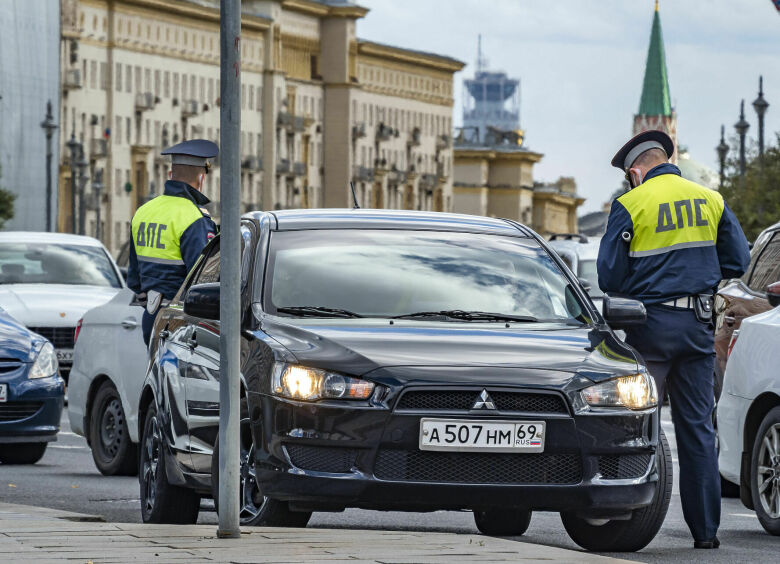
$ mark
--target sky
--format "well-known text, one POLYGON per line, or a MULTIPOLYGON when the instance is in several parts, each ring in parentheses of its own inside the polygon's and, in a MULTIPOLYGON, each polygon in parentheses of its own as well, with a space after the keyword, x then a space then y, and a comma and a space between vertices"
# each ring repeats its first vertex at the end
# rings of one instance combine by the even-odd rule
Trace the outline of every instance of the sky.
MULTIPOLYGON (((616 151, 631 137, 633 116, 638 110, 654 8, 654 0, 357 0, 371 11, 356 24, 359 38, 446 55, 468 63, 455 77, 454 124, 461 124, 463 79, 473 76, 479 35, 491 70, 502 70, 521 80, 521 121, 527 148, 544 154, 534 173, 536 180, 553 181, 560 176, 574 176, 581 195, 587 199, 580 212, 597 211, 621 183, 622 174, 608 164, 616 151)), ((751 104, 758 94, 758 76, 763 74, 765 97, 770 104, 765 121, 766 138, 774 141, 774 132, 780 132, 780 15, 770 0, 660 0, 660 12, 671 95, 678 118, 678 142, 689 149, 691 157, 717 171, 719 162, 714 148, 719 142, 721 124, 726 125, 727 143, 738 119, 740 99, 746 99, 746 119, 752 124, 747 137, 757 136, 757 118, 751 104)))

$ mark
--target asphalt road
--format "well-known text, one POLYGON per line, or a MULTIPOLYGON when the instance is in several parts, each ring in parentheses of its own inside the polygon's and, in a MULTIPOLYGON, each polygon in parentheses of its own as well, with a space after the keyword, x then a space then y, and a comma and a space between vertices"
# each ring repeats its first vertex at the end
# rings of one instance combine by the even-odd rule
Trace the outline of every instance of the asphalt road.
MULTIPOLYGON (((96 470, 85 440, 70 431, 67 415, 63 414, 62 429, 57 442, 51 443, 43 459, 37 465, 24 467, 0 465, 0 501, 55 508, 104 516, 108 521, 125 522, 140 522, 139 486, 136 477, 104 477, 96 470)), ((682 517, 677 479, 669 512, 661 532, 649 546, 639 553, 612 555, 643 562, 688 562, 692 560, 706 560, 713 563, 742 561, 765 562, 777 561, 778 539, 765 533, 754 514, 742 506, 738 499, 724 499, 719 537, 723 545, 716 551, 694 551, 689 533, 682 517)), ((349 510, 342 513, 316 513, 310 523, 311 527, 403 530, 476 533, 471 512, 405 513, 349 510)), ((572 549, 578 548, 567 536, 556 513, 535 513, 528 532, 520 538, 524 541, 572 549)), ((206 507, 211 502, 205 502, 199 523, 216 524, 216 514, 206 507)), ((676 448, 673 429, 666 413, 663 424, 673 449, 673 456, 676 464, 676 448)))

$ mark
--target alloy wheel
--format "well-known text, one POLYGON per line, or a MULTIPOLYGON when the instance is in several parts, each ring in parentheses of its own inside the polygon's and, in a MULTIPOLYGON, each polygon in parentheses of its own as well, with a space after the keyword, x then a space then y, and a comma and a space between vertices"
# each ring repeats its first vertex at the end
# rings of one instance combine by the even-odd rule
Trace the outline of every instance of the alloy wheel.
POLYGON ((241 424, 240 467, 240 494, 241 504, 239 518, 242 523, 247 523, 253 521, 263 509, 266 499, 262 494, 256 480, 255 453, 254 445, 249 428, 249 419, 243 419, 241 424))
POLYGON ((775 519, 780 518, 780 423, 775 423, 767 429, 762 440, 757 461, 757 476, 758 493, 763 509, 770 518, 775 519))
POLYGON ((159 458, 161 454, 161 438, 156 417, 152 417, 150 424, 150 428, 145 440, 144 448, 145 452, 142 469, 145 493, 145 507, 150 514, 154 509, 157 490, 157 472, 159 464, 159 458))
POLYGON ((101 447, 105 454, 110 458, 114 458, 118 453, 122 443, 124 419, 122 407, 118 398, 112 397, 105 405, 101 415, 100 436, 101 447))

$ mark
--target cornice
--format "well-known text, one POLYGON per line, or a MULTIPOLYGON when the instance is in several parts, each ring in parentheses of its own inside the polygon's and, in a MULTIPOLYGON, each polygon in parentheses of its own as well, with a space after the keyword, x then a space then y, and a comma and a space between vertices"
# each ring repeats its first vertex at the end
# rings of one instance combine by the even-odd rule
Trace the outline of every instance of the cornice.
POLYGON ((288 10, 300 13, 322 17, 335 17, 362 18, 368 13, 368 9, 357 5, 345 6, 331 6, 310 0, 282 0, 282 8, 288 10))
POLYGON ((465 65, 465 63, 446 57, 409 50, 362 40, 358 40, 358 53, 428 67, 440 70, 445 70, 453 73, 462 69, 465 65))

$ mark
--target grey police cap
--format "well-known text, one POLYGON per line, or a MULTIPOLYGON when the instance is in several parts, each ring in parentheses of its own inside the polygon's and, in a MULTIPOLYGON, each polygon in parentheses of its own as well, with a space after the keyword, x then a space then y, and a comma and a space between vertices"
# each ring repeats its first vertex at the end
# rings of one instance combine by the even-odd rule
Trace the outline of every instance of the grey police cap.
POLYGON ((171 160, 172 164, 178 164, 208 168, 209 166, 209 159, 216 157, 219 152, 218 146, 213 142, 203 139, 193 139, 178 144, 163 150, 161 155, 171 155, 171 160))
POLYGON ((624 171, 630 167, 639 155, 648 150, 654 148, 662 149, 670 159, 674 151, 674 144, 671 138, 665 132, 658 130, 644 131, 630 140, 616 153, 611 162, 611 165, 624 171))

